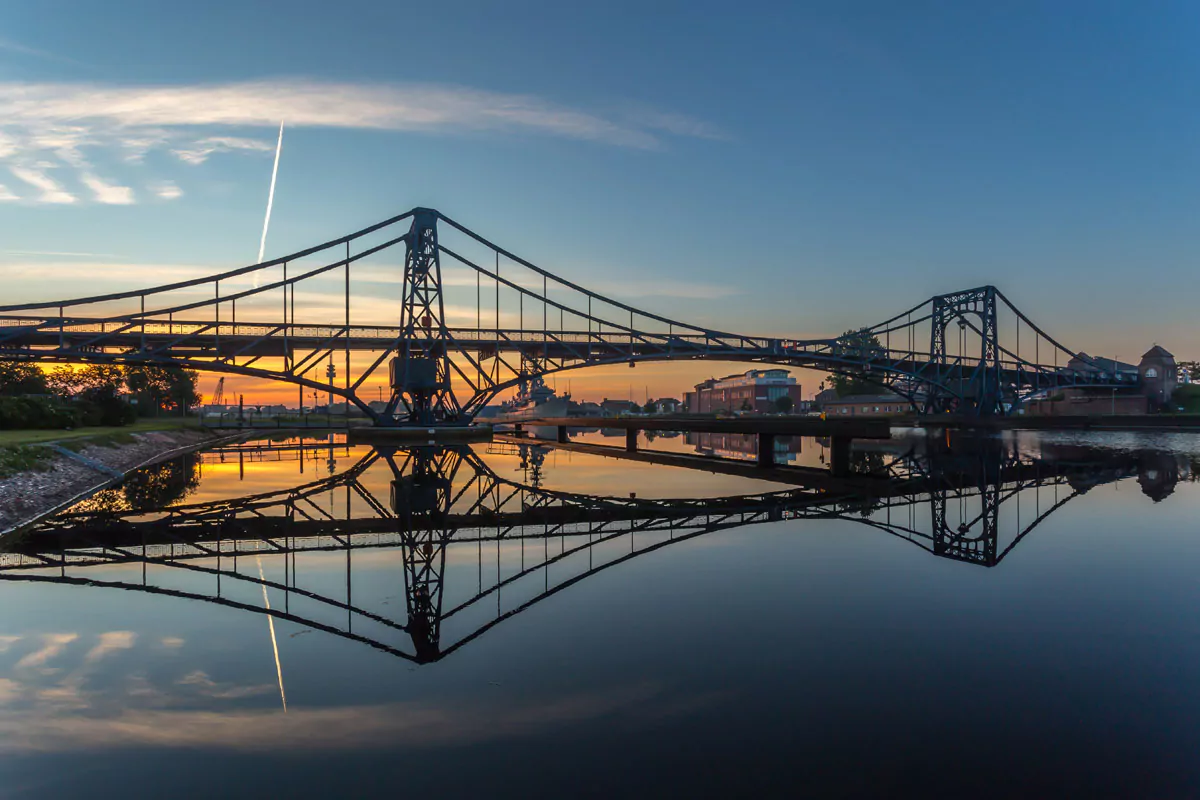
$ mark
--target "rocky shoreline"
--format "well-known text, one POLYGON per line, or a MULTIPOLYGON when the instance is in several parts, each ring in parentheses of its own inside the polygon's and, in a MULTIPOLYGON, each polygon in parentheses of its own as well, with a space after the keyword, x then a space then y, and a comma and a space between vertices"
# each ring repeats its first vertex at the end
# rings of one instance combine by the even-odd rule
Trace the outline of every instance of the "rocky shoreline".
POLYGON ((0 481, 0 534, 20 527, 69 502, 87 495, 119 480, 113 473, 123 474, 181 451, 193 449, 216 441, 210 433, 192 430, 140 432, 130 435, 132 442, 108 445, 84 442, 71 449, 82 458, 55 451, 45 463, 45 469, 25 471, 0 481))

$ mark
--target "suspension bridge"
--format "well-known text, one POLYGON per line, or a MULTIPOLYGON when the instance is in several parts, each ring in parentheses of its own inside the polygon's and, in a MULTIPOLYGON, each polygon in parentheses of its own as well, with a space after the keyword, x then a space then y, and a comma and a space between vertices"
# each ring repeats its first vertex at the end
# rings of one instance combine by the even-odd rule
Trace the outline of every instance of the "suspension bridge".
POLYGON ((236 269, 149 288, 78 298, 0 306, 0 360, 171 366, 294 383, 302 407, 306 390, 354 405, 377 426, 468 424, 497 393, 541 376, 597 365, 693 359, 758 362, 864 377, 903 395, 919 412, 1002 416, 1029 396, 1070 386, 1123 387, 1136 381, 1065 347, 1037 326, 992 285, 933 297, 884 321, 835 338, 793 339, 732 333, 675 320, 595 292, 521 258, 434 209, 417 208, 348 235, 284 257, 236 269))
POLYGON ((665 499, 611 497, 549 490, 539 485, 542 448, 523 444, 517 450, 528 469, 522 481, 503 478, 471 448, 374 449, 338 474, 290 488, 229 499, 151 509, 79 508, 48 520, 13 542, 0 557, 0 581, 55 583, 80 587, 111 588, 206 602, 284 620, 364 644, 418 664, 441 660, 511 617, 604 570, 695 537, 783 520, 838 519, 869 526, 944 558, 994 568, 1054 512, 1096 485, 1140 474, 1137 455, 1073 448, 1071 459, 1041 458, 992 441, 987 451, 933 453, 898 458, 882 467, 888 480, 874 496, 800 487, 736 497, 665 499), (398 551, 403 572, 404 618, 354 596, 353 553, 365 549, 398 551), (298 570, 296 555, 319 552, 345 554, 345 594, 330 593, 327 572, 298 570), (278 594, 273 605, 260 602, 265 589, 278 594), (270 569, 239 568, 260 559, 270 569), (390 496, 379 496, 379 486, 390 486, 390 496))

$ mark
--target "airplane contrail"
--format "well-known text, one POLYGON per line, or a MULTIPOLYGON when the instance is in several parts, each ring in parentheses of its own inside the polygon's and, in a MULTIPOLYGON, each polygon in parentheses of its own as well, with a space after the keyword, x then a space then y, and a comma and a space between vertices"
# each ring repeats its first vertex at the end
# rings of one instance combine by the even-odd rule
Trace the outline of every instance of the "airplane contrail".
POLYGON ((279 688, 280 689, 283 712, 287 714, 287 706, 278 647, 274 624, 274 617, 270 614, 271 608, 266 586, 261 557, 256 555, 257 564, 260 575, 265 608, 268 612, 267 616, 271 641, 273 648, 279 688))
POLYGON ((281 151, 283 130, 284 125, 281 121, 269 191, 266 211, 258 255, 256 263, 261 263, 263 259, 265 251, 265 244, 271 216, 272 210, 281 151))

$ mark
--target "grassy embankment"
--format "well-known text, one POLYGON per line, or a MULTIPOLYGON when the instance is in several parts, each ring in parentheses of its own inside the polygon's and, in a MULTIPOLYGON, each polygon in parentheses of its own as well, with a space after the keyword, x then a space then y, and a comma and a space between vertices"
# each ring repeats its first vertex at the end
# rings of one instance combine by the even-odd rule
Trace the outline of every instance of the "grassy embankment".
MULTIPOLYGON (((62 443, 70 440, 93 439, 156 431, 188 429, 199 430, 199 424, 193 419, 161 418, 140 420, 128 426, 112 427, 88 427, 69 430, 0 430, 0 446, 25 445, 52 442, 62 443)), ((109 443, 122 443, 119 438, 109 443)))
POLYGON ((133 434, 145 432, 190 429, 200 429, 195 420, 173 419, 142 419, 132 425, 117 427, 91 427, 68 430, 0 430, 0 481, 24 471, 39 471, 47 469, 54 454, 52 450, 41 445, 52 442, 77 452, 87 445, 113 447, 134 442, 133 434))

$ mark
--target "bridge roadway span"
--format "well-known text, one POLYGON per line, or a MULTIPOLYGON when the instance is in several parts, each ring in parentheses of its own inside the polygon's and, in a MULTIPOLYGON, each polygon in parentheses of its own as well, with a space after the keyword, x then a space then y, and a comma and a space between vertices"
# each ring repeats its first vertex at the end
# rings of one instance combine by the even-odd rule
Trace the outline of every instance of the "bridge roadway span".
POLYGON ((835 338, 750 337, 668 318, 590 290, 523 259, 431 208, 416 208, 350 234, 271 261, 163 285, 96 296, 0 305, 0 361, 168 365, 291 382, 302 406, 305 390, 325 392, 356 406, 379 427, 464 425, 502 391, 563 370, 607 364, 699 359, 768 363, 871 378, 900 394, 923 412, 1002 416, 1036 393, 1071 386, 1118 388, 1137 384, 1130 376, 1106 374, 1104 363, 1065 347, 1043 331, 992 285, 935 296, 886 320, 835 338), (381 317, 352 314, 352 267, 395 246, 405 253, 395 316, 381 317), (386 367, 390 397, 383 410, 371 407, 372 374, 386 367), (301 294, 300 322, 296 306, 299 285, 332 301, 314 321, 301 294), (458 272, 443 283, 442 258, 458 272), (351 351, 372 351, 373 357, 351 359, 351 351), (474 299, 474 327, 466 321, 474 299), (457 308, 453 323, 445 311, 457 308))
MULTIPOLYGON (((327 325, 209 320, 88 318, 0 314, 0 356, 6 351, 14 355, 72 362, 83 360, 182 360, 194 368, 236 373, 236 360, 283 359, 294 360, 307 353, 336 351, 395 352, 405 341, 402 328, 377 325, 327 325)), ((804 341, 720 333, 654 332, 503 329, 446 326, 443 333, 449 348, 468 348, 485 359, 516 355, 562 366, 691 359, 750 361, 834 371, 880 369, 891 375, 922 375, 949 385, 972 378, 980 367, 977 358, 941 365, 930 364, 929 354, 892 347, 887 353, 867 357, 839 352, 835 339, 804 341)), ((1035 373, 1049 386, 1090 382, 1072 373, 1048 373, 1044 367, 1032 369, 1012 359, 1001 359, 997 375, 1004 382, 1023 382, 1035 373)))

